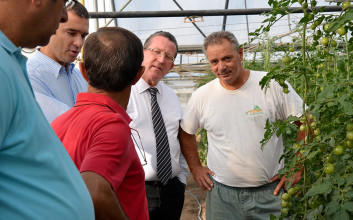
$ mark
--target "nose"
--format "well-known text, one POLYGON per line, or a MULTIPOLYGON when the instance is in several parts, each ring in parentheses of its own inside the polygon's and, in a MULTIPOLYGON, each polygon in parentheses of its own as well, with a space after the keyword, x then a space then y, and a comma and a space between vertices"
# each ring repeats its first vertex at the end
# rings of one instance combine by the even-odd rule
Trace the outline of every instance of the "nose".
POLYGON ((77 48, 81 48, 83 46, 84 42, 84 38, 82 37, 78 34, 76 35, 79 35, 75 37, 74 44, 77 48))
POLYGON ((223 62, 219 62, 219 67, 217 68, 221 71, 225 70, 226 68, 226 64, 223 62))
POLYGON ((60 22, 63 23, 67 22, 68 18, 68 15, 67 10, 65 6, 66 5, 64 5, 61 16, 60 22))
POLYGON ((162 63, 166 63, 167 61, 167 59, 165 53, 161 53, 158 57, 157 60, 162 63))

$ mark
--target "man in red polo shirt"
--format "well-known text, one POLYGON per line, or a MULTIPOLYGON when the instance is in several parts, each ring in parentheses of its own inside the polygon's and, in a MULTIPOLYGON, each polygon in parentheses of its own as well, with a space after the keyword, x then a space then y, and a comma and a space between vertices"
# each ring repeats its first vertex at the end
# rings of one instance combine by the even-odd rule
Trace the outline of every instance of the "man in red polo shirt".
POLYGON ((125 111, 129 100, 131 87, 139 80, 144 70, 141 64, 143 60, 143 49, 141 41, 131 32, 122 28, 102 28, 88 37, 84 45, 83 60, 80 64, 82 74, 89 84, 87 93, 79 93, 74 107, 59 117, 51 124, 79 170, 91 194, 95 209, 96 219, 149 219, 145 189, 144 172, 141 163, 134 146, 129 125, 131 120, 125 111))

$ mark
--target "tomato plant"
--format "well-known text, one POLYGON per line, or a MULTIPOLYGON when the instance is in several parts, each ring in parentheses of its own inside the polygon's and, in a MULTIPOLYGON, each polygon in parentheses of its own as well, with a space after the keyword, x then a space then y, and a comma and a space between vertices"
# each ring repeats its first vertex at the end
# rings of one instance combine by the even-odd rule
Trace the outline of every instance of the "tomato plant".
MULTIPOLYGON (((292 116, 283 121, 277 121, 273 123, 266 123, 265 137, 261 142, 263 148, 273 135, 282 135, 284 142, 284 152, 281 158, 284 162, 284 168, 280 170, 280 174, 291 176, 302 167, 303 172, 301 181, 293 187, 289 181, 288 186, 288 195, 282 197, 282 216, 271 216, 271 219, 282 219, 286 217, 290 219, 353 219, 353 82, 352 77, 353 53, 353 39, 351 34, 353 30, 353 11, 348 1, 332 3, 342 7, 341 13, 335 14, 328 14, 321 11, 323 10, 307 9, 309 2, 311 7, 316 6, 316 1, 300 0, 270 0, 269 4, 274 9, 268 14, 263 26, 256 30, 251 36, 260 37, 264 34, 267 36, 273 25, 283 17, 290 13, 288 9, 293 4, 300 3, 304 13, 297 27, 298 34, 289 44, 301 49, 289 55, 286 48, 282 48, 282 56, 288 56, 290 60, 270 64, 272 68, 264 69, 269 72, 260 83, 263 88, 268 87, 271 80, 277 80, 280 84, 280 79, 286 79, 303 99, 303 107, 304 116, 300 118, 292 116), (305 138, 297 143, 297 135, 299 130, 305 133, 305 138), (303 124, 299 128, 292 122, 299 121, 303 124)), ((280 47, 277 51, 281 51, 280 47)))

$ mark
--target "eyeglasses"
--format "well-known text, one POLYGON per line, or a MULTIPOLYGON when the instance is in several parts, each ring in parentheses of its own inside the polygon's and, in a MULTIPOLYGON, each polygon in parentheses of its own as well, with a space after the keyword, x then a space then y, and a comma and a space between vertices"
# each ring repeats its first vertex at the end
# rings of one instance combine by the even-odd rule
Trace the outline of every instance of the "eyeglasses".
POLYGON ((73 7, 77 2, 77 0, 66 0, 65 3, 65 7, 67 10, 71 10, 73 7))
POLYGON ((153 53, 151 54, 155 54, 153 55, 159 57, 163 56, 164 53, 164 56, 168 62, 173 62, 175 61, 175 57, 168 53, 164 51, 158 50, 160 49, 145 48, 143 49, 149 50, 153 53))
POLYGON ((147 162, 145 153, 142 143, 140 136, 138 131, 132 128, 130 128, 131 130, 131 135, 135 145, 135 147, 137 147, 143 160, 143 162, 141 162, 141 164, 142 166, 147 165, 147 162), (137 140, 138 137, 139 143, 135 140, 137 140))

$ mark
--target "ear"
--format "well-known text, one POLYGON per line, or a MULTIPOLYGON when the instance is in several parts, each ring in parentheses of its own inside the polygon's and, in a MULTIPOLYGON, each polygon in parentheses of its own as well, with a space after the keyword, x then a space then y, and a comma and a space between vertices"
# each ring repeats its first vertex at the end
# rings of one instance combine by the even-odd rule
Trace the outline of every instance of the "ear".
POLYGON ((32 4, 36 6, 40 6, 42 3, 42 1, 40 0, 31 0, 32 4))
POLYGON ((169 70, 169 71, 174 67, 174 63, 173 62, 169 70))
POLYGON ((238 51, 240 58, 241 62, 243 59, 243 49, 241 46, 238 50, 238 51))
POLYGON ((145 66, 141 66, 132 83, 132 85, 135 85, 139 80, 143 74, 145 70, 145 66))
POLYGON ((79 62, 79 68, 84 79, 89 83, 87 73, 87 71, 85 67, 83 62, 79 62))

